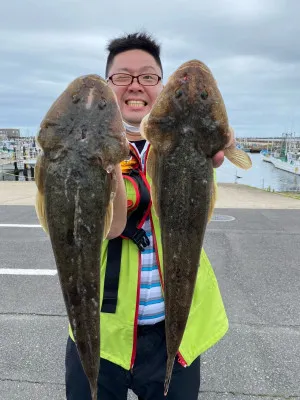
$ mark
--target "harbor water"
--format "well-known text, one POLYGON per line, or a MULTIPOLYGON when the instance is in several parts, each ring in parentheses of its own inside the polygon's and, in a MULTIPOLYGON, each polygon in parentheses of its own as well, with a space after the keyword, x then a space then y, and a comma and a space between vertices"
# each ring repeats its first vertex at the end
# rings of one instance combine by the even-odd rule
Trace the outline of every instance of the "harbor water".
MULTIPOLYGON (((261 189, 283 192, 300 192, 300 175, 296 175, 276 168, 270 163, 262 161, 260 154, 254 153, 248 153, 253 163, 252 168, 247 171, 238 168, 231 163, 225 158, 225 160, 221 167, 216 170, 218 183, 234 183, 247 185, 261 189)), ((13 163, 9 166, 0 165, 0 180, 15 180, 15 172, 13 168, 13 163)), ((34 173, 33 168, 28 167, 25 175, 24 173, 23 167, 19 166, 19 172, 17 180, 21 181, 34 179, 34 173)))
POLYGON ((269 162, 262 161, 260 153, 248 153, 252 161, 252 168, 246 171, 238 168, 226 159, 220 168, 217 169, 217 181, 220 183, 230 183, 243 184, 262 189, 281 192, 300 192, 300 175, 296 175, 276 168, 269 162))

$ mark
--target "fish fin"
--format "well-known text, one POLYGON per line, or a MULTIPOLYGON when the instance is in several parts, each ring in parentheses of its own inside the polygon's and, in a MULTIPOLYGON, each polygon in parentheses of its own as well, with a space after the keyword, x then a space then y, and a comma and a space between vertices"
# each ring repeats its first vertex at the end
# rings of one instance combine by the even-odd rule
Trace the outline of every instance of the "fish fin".
POLYGON ((224 150, 224 154, 228 159, 230 161, 235 165, 238 167, 246 170, 252 167, 252 162, 248 154, 242 150, 236 148, 234 144, 224 150))
POLYGON ((151 197, 154 209, 157 216, 159 217, 159 210, 158 201, 157 188, 159 184, 158 182, 158 178, 157 163, 158 162, 157 151, 151 146, 148 154, 146 167, 149 175, 152 181, 150 190, 151 194, 151 197))
POLYGON ((140 124, 140 133, 142 137, 146 140, 148 140, 147 135, 147 124, 149 117, 150 113, 148 113, 148 114, 144 116, 140 124))
POLYGON ((111 225, 113 217, 113 201, 110 201, 108 206, 107 209, 104 221, 103 239, 104 240, 105 240, 110 230, 111 225))
POLYGON ((45 204, 44 187, 44 173, 46 168, 44 155, 39 155, 36 163, 35 170, 35 182, 37 186, 37 191, 36 195, 35 208, 39 221, 41 224, 45 232, 48 233, 48 226, 46 216, 45 204))
POLYGON ((153 180, 155 172, 155 163, 156 159, 155 155, 155 151, 151 145, 148 153, 146 166, 146 170, 152 180, 153 180))
POLYGON ((107 236, 110 230, 112 221, 113 219, 113 204, 117 189, 117 184, 116 173, 114 170, 108 175, 111 179, 110 186, 110 200, 107 209, 104 221, 103 240, 106 239, 107 236))
POLYGON ((40 223, 45 232, 48 233, 48 226, 46 217, 45 206, 45 198, 43 194, 42 195, 40 191, 37 191, 36 197, 36 201, 35 206, 36 212, 40 223))
POLYGON ((211 194, 211 199, 209 207, 208 216, 208 222, 210 221, 213 213, 216 201, 217 195, 217 185, 215 180, 214 180, 212 185, 211 194))

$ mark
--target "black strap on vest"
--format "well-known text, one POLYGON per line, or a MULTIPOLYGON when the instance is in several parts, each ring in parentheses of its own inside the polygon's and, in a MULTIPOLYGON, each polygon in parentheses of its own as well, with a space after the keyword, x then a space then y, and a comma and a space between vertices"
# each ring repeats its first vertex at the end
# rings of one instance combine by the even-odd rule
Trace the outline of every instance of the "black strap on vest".
POLYGON ((101 312, 106 313, 115 313, 117 304, 117 298, 119 282, 120 266, 120 256, 122 249, 122 238, 120 237, 114 238, 116 239, 109 240, 107 252, 107 262, 105 278, 104 287, 104 291, 101 312))
POLYGON ((127 220, 126 226, 121 236, 127 238, 131 239, 138 247, 140 251, 144 251, 145 247, 149 246, 150 242, 145 232, 142 228, 137 228, 137 227, 145 215, 148 209, 151 198, 147 187, 142 178, 137 170, 131 170, 129 175, 136 181, 140 195, 140 201, 137 208, 133 211, 127 220))
POLYGON ((138 247, 140 251, 144 251, 145 249, 150 243, 145 231, 141 228, 137 228, 137 227, 144 217, 149 207, 149 204, 151 200, 150 194, 145 183, 137 170, 131 170, 129 174, 135 181, 138 186, 140 197, 140 201, 136 209, 128 217, 126 226, 121 236, 118 237, 109 241, 107 253, 107 261, 104 287, 104 291, 101 312, 106 313, 116 313, 118 293, 119 278, 121 262, 122 246, 123 238, 131 239, 138 247))

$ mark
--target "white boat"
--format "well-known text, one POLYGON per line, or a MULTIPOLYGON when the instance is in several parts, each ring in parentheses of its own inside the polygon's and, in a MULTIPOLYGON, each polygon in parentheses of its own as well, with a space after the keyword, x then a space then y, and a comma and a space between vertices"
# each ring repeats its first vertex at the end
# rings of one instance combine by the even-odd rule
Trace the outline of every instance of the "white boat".
POLYGON ((287 151, 286 160, 284 159, 273 157, 271 161, 276 168, 292 173, 298 175, 300 175, 300 153, 288 152, 287 151))
POLYGON ((272 162, 271 159, 272 156, 270 152, 266 150, 262 150, 260 153, 261 159, 263 161, 272 163, 270 162, 272 162))
POLYGON ((287 152, 285 157, 281 157, 276 153, 261 153, 261 159, 266 162, 272 163, 276 168, 298 175, 300 175, 300 153, 298 152, 288 151, 290 152, 287 152))
POLYGON ((269 163, 273 163, 273 160, 276 158, 280 158, 280 153, 277 151, 271 152, 267 150, 262 150, 260 153, 262 161, 269 162, 269 163))
POLYGON ((261 158, 263 161, 271 163, 277 168, 300 176, 300 152, 296 141, 292 134, 285 134, 287 133, 283 134, 282 133, 283 139, 280 150, 278 149, 274 151, 269 151, 269 149, 263 150, 260 152, 261 158))

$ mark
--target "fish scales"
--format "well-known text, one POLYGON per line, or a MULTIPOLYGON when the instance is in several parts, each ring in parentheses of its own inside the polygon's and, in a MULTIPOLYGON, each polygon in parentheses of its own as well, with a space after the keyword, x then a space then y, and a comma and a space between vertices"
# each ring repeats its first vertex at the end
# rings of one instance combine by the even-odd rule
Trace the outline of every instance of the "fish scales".
POLYGON ((109 230, 112 218, 112 203, 116 189, 114 166, 129 156, 129 147, 125 134, 121 114, 114 94, 103 79, 96 75, 88 75, 74 80, 52 105, 41 124, 38 141, 43 151, 37 162, 36 182, 38 189, 36 204, 37 213, 44 228, 49 234, 56 263, 61 287, 70 323, 82 365, 90 384, 92 400, 97 400, 97 382, 100 364, 100 267, 101 245, 109 230))
MULTIPOLYGON (((164 394, 167 395, 174 363, 186 326, 192 301, 206 227, 213 211, 215 199, 215 186, 213 175, 212 157, 227 145, 230 130, 225 105, 213 75, 206 65, 196 59, 183 64, 172 74, 148 115, 144 118, 141 124, 142 135, 151 143, 147 164, 148 172, 152 181, 151 189, 152 201, 160 222, 163 254, 164 277, 165 317, 166 344, 168 357, 167 361, 164 394)), ((234 163, 247 170, 251 165, 251 161, 246 153, 239 151, 232 144, 225 154, 234 163)))
MULTIPOLYGON (((56 175, 56 168, 49 168, 45 185, 46 200, 45 205, 48 227, 63 295, 69 320, 83 367, 88 378, 92 383, 92 387, 96 387, 99 369, 100 339, 99 327, 100 323, 99 299, 100 271, 100 250, 103 234, 103 224, 105 213, 109 203, 110 193, 109 187, 106 183, 107 177, 98 171, 99 167, 92 168, 84 162, 81 168, 85 168, 84 177, 72 176, 78 170, 78 166, 74 168, 68 162, 65 166, 70 172, 70 177, 65 182, 65 175, 56 175)), ((63 163, 59 166, 63 168, 63 163)))
POLYGON ((166 313, 167 353, 171 356, 168 361, 168 371, 169 375, 173 366, 174 358, 178 351, 189 313, 191 301, 191 294, 194 290, 201 249, 205 232, 198 227, 207 225, 208 212, 211 194, 212 181, 210 177, 212 173, 212 162, 207 162, 204 154, 194 151, 189 154, 182 152, 182 148, 191 149, 191 146, 180 146, 172 154, 164 158, 163 171, 159 196, 160 200, 160 217, 162 244, 163 248, 164 280, 165 284, 164 288, 166 313), (177 182, 171 186, 170 182, 177 182))
POLYGON ((159 200, 161 234, 163 250, 164 280, 164 289, 166 316, 166 322, 167 352, 169 356, 167 368, 167 376, 171 376, 174 360, 180 345, 188 317, 196 279, 204 233, 203 227, 207 224, 212 185, 212 161, 208 159, 203 152, 195 151, 197 136, 190 133, 188 140, 184 140, 185 133, 177 148, 169 154, 165 154, 161 161, 161 167, 162 173, 160 177, 159 200))

